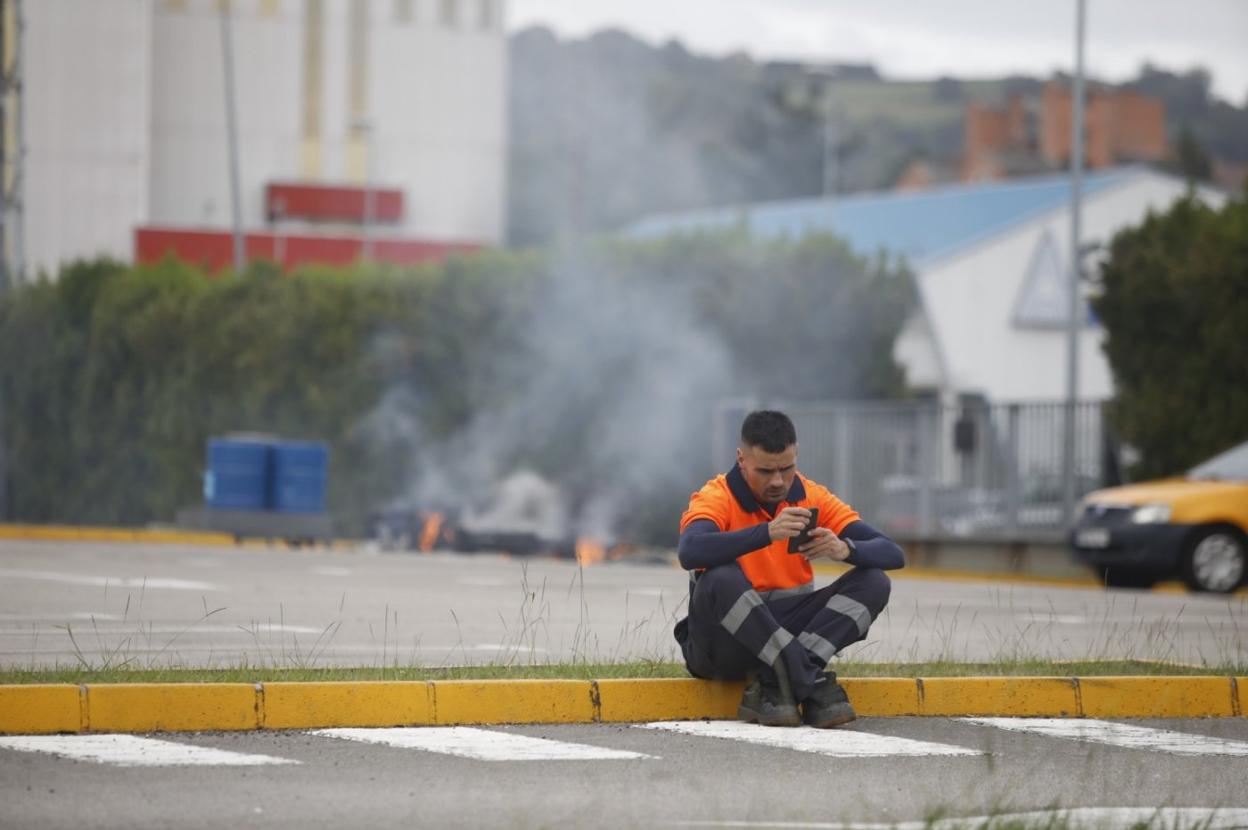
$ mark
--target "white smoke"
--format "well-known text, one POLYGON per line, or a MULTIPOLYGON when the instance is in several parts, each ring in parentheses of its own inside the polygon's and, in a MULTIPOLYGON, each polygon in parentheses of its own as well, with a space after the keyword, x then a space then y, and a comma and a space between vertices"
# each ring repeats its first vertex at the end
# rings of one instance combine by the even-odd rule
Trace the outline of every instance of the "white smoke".
MULTIPOLYGON (((477 413, 471 421, 441 440, 433 442, 420 426, 421 390, 392 389, 359 427, 368 434, 406 445, 414 472, 404 499, 417 507, 459 507, 466 522, 483 529, 538 531, 549 539, 581 535, 614 540, 627 514, 673 493, 680 499, 701 484, 709 470, 708 416, 714 401, 733 392, 728 348, 697 317, 687 288, 680 280, 609 271, 604 265, 566 262, 554 266, 537 291, 527 295, 527 307, 512 309, 521 322, 521 347, 499 358, 497 382, 505 392, 498 406, 477 413)), ((682 504, 672 504, 672 533, 682 504)))

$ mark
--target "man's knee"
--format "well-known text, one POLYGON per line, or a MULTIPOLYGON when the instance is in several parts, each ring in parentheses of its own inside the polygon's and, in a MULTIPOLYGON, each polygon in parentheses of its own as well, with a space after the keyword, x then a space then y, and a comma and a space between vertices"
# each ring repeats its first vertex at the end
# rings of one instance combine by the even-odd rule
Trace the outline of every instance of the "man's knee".
POLYGON ((859 595, 860 599, 870 610, 873 618, 879 615, 887 604, 891 594, 891 581, 887 574, 881 569, 875 568, 856 568, 852 573, 855 577, 855 594, 859 595))
POLYGON ((702 593, 713 596, 735 596, 753 587, 737 562, 731 562, 720 566, 708 569, 699 576, 695 588, 695 594, 702 593))

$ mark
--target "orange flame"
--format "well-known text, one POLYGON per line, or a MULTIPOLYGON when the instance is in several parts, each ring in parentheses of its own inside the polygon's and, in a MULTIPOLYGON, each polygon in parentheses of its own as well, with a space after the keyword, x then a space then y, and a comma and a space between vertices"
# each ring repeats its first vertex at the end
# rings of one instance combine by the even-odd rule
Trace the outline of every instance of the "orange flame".
POLYGON ((427 552, 432 551, 439 538, 444 518, 442 513, 434 512, 427 515, 420 534, 419 541, 419 547, 421 551, 427 552))
POLYGON ((589 537, 582 537, 577 540, 575 547, 576 558, 579 565, 586 566, 605 560, 607 550, 603 544, 589 537))

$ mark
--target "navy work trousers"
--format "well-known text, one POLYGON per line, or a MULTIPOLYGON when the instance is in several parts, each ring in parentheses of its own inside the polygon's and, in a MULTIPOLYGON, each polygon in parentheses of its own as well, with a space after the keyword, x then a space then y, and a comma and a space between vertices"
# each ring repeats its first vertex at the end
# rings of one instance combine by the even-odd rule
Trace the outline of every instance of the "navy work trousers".
POLYGON ((736 562, 704 571, 693 587, 688 618, 677 626, 676 634, 691 675, 707 679, 742 680, 758 672, 765 680, 774 678, 776 661, 783 661, 798 701, 810 696, 816 680, 829 661, 846 646, 864 639, 869 628, 888 603, 891 581, 880 568, 854 568, 823 589, 757 592, 736 562))

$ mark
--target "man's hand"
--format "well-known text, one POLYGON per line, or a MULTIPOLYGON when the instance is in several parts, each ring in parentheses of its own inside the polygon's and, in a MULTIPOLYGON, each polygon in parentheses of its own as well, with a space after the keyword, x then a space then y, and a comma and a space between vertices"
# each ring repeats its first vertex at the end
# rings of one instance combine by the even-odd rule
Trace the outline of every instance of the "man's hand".
POLYGON ((835 561, 843 561, 850 555, 851 550, 847 544, 828 528, 818 527, 811 531, 812 540, 800 548, 801 553, 809 560, 814 560, 823 558, 835 561))
POLYGON ((811 513, 808 509, 800 507, 786 507, 778 513, 768 525, 770 538, 773 542, 798 536, 805 528, 810 518, 811 513))

